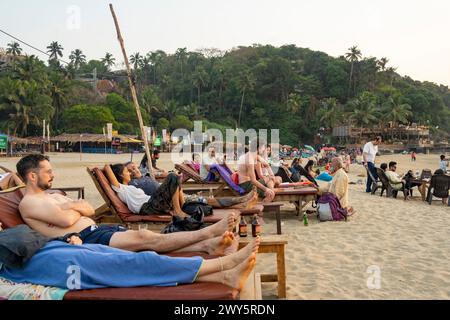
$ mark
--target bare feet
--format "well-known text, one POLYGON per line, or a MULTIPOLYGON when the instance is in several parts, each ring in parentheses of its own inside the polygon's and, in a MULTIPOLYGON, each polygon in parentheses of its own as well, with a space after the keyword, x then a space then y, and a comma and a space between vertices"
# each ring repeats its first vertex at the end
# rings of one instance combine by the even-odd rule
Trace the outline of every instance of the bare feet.
POLYGON ((225 249, 224 254, 226 256, 230 255, 237 252, 238 251, 240 238, 239 235, 235 234, 234 235, 234 239, 232 243, 229 247, 225 249))
POLYGON ((202 230, 206 231, 210 233, 210 237, 209 238, 217 237, 223 235, 224 232, 233 230, 236 224, 236 219, 240 218, 233 213, 231 213, 226 217, 224 218, 220 221, 202 230))
POLYGON ((225 250, 230 247, 233 243, 234 239, 234 235, 231 231, 226 231, 221 237, 217 237, 210 240, 206 242, 206 251, 211 255, 219 255, 221 256, 225 254, 225 250))
POLYGON ((234 268, 238 265, 244 261, 250 256, 257 253, 259 248, 260 242, 260 238, 258 237, 254 239, 253 239, 249 244, 240 250, 228 256, 220 258, 222 259, 222 261, 224 270, 228 270, 234 268))
POLYGON ((238 265, 234 268, 224 272, 223 283, 235 289, 242 290, 243 286, 244 286, 245 282, 252 271, 256 263, 256 253, 252 253, 245 261, 238 265))

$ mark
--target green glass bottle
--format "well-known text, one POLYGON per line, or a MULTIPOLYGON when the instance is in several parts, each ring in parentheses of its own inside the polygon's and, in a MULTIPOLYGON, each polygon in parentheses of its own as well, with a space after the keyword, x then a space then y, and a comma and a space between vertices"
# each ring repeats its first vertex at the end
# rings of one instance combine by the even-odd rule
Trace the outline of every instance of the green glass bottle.
POLYGON ((308 218, 307 214, 305 212, 303 218, 304 226, 308 226, 309 225, 308 218))

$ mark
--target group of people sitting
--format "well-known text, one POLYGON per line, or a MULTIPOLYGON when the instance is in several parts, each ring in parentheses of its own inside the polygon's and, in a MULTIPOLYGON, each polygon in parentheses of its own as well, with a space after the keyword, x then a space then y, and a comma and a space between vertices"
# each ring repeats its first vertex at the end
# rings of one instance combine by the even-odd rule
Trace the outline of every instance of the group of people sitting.
MULTIPOLYGON (((260 241, 258 237, 238 252, 238 239, 233 232, 239 217, 232 213, 217 223, 197 231, 161 234, 144 229, 132 231, 119 225, 97 225, 93 219, 95 211, 86 200, 73 200, 58 193, 47 192, 52 186, 54 174, 49 158, 43 155, 31 155, 21 159, 17 164, 17 172, 25 184, 25 194, 19 206, 21 216, 28 228, 18 227, 0 232, 0 277, 19 283, 27 283, 71 289, 68 284, 68 268, 75 265, 80 271, 80 285, 75 289, 89 289, 107 287, 154 286, 168 286, 196 282, 214 282, 226 284, 240 290, 255 264, 256 254, 260 241), (176 258, 160 255, 168 252, 205 252, 220 258, 206 260, 200 257, 176 258), (12 252, 34 252, 20 268, 10 261, 17 261, 17 257, 10 258, 12 252)), ((137 214, 148 214, 168 212, 184 216, 181 209, 184 197, 178 177, 172 172, 161 185, 148 176, 143 176, 135 163, 128 163, 104 167, 112 186, 131 211, 137 214)), ((210 199, 210 204, 222 207, 246 206, 253 200, 255 193, 243 197, 216 199, 210 199)))
MULTIPOLYGON (((397 171, 397 162, 393 161, 386 163, 382 163, 380 166, 381 171, 383 172, 392 188, 396 193, 400 191, 403 192, 404 200, 406 200, 412 197, 412 193, 414 186, 419 188, 423 186, 423 181, 421 181, 419 176, 416 176, 412 170, 408 170, 405 174, 399 174, 397 171)), ((443 188, 442 192, 439 192, 439 197, 441 197, 443 205, 447 205, 448 200, 450 184, 450 177, 446 175, 446 171, 440 168, 435 171, 432 176, 428 178, 430 180, 426 180, 430 183, 427 188, 436 188, 437 186, 433 185, 437 179, 441 176, 446 176, 446 181, 448 180, 443 188)), ((432 196, 432 193, 430 193, 426 196, 428 197, 432 196)), ((379 178, 377 174, 374 178, 379 178)), ((430 173, 431 176, 431 170, 430 173)))
MULTIPOLYGON (((270 154, 271 150, 264 140, 259 139, 251 141, 245 153, 238 158, 236 176, 238 185, 247 192, 256 189, 259 197, 265 202, 272 202, 275 196, 276 189, 280 187, 284 183, 295 183, 304 181, 309 183, 309 185, 317 189, 319 194, 326 192, 331 192, 340 200, 342 207, 347 209, 351 213, 353 209, 348 203, 348 188, 349 180, 345 168, 345 164, 341 157, 336 157, 331 160, 327 167, 328 170, 321 173, 314 169, 315 164, 313 160, 309 160, 303 168, 301 158, 295 158, 290 166, 286 166, 282 163, 277 166, 274 165, 270 158, 270 154), (320 186, 318 181, 325 182, 320 186)), ((193 157, 198 164, 200 175, 206 177, 216 174, 211 168, 213 164, 226 164, 223 160, 217 159, 215 149, 212 147, 208 149, 208 154, 200 162, 200 157, 195 155, 193 157)))

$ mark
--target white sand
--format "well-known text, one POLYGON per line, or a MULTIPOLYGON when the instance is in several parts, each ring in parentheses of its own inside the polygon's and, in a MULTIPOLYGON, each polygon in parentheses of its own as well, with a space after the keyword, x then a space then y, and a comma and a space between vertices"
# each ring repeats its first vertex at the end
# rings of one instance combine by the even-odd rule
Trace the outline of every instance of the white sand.
MULTIPOLYGON (((350 203, 357 212, 348 222, 336 222, 318 223, 314 217, 310 217, 310 225, 306 228, 300 219, 295 216, 293 206, 286 205, 282 214, 283 234, 280 238, 288 240, 286 256, 288 299, 450 299, 450 229, 449 225, 450 207, 444 207, 439 201, 430 205, 421 201, 419 193, 415 190, 415 199, 407 201, 369 195, 364 192, 366 185, 350 185, 350 203), (380 268, 380 289, 369 289, 367 283, 371 274, 366 272, 370 266, 374 269, 380 268)), ((104 203, 86 172, 86 166, 102 165, 106 162, 124 162, 130 160, 130 155, 83 155, 83 161, 79 160, 79 154, 50 154, 56 176, 53 186, 85 186, 87 200, 97 207, 104 203)), ((411 163, 408 155, 383 156, 377 159, 377 163, 394 160, 399 162, 399 172, 427 168, 434 170, 438 168, 438 155, 418 155, 417 162, 411 163)), ((264 273, 273 273, 276 269, 275 257, 269 254, 259 254, 256 271, 264 273)), ((275 219, 266 214, 263 235, 274 237, 276 232, 275 219)), ((267 298, 276 298, 276 284, 263 284, 263 295, 267 298)), ((350 180, 355 182, 361 178, 356 175, 364 172, 363 167, 354 165, 351 171, 350 180)), ((0 158, 0 164, 13 170, 18 159, 8 159, 0 158)), ((169 169, 173 168, 168 156, 164 154, 159 164, 164 168, 169 169)))

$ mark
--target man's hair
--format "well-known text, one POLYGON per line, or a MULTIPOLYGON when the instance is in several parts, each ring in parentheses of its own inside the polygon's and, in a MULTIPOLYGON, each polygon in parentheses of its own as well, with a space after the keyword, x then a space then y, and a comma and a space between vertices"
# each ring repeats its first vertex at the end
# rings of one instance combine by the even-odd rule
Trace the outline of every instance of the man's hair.
POLYGON ((381 141, 382 139, 382 137, 380 136, 375 136, 373 140, 376 141, 381 141))
POLYGON ((157 149, 156 148, 153 152, 154 157, 155 156, 160 154, 160 151, 157 149))
POLYGON ((384 171, 387 169, 388 165, 386 163, 382 163, 380 166, 380 168, 384 171))
POLYGON ((341 169, 344 165, 343 161, 340 157, 336 157, 332 159, 332 163, 333 162, 337 163, 340 167, 341 169))
POLYGON ((133 162, 131 161, 129 161, 125 163, 124 166, 126 167, 131 164, 133 164, 133 162))
POLYGON ((446 159, 445 158, 445 155, 441 155, 440 158, 442 160, 446 159))
POLYGON ((29 155, 25 157, 24 157, 17 163, 16 168, 19 175, 24 181, 25 182, 27 182, 27 174, 31 171, 39 169, 39 166, 42 161, 50 161, 48 156, 46 156, 42 154, 32 154, 34 155, 29 155))
POLYGON ((122 164, 115 164, 110 166, 113 172, 119 183, 123 184, 123 178, 122 173, 123 175, 123 171, 125 168, 126 167, 122 164))
POLYGON ((444 173, 445 172, 441 169, 437 169, 434 173, 434 175, 443 175, 444 173))
POLYGON ((393 161, 389 162, 389 168, 393 168, 392 167, 397 165, 397 162, 393 161))

